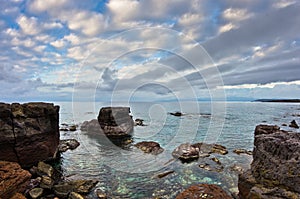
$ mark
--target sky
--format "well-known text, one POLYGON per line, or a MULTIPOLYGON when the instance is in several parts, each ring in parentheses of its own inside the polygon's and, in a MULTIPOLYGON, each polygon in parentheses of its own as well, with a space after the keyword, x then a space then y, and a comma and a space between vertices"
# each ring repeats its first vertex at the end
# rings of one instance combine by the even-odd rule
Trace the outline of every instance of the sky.
POLYGON ((188 0, 108 0, 104 1, 88 0, 0 0, 0 86, 0 101, 107 101, 116 100, 123 101, 195 100, 201 99, 218 100, 273 98, 300 98, 300 2, 295 0, 188 0))

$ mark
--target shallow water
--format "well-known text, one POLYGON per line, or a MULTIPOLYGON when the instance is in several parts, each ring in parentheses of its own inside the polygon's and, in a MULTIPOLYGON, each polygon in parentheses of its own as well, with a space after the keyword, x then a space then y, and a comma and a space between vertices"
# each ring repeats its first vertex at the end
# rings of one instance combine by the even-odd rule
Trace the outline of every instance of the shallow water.
MULTIPOLYGON (((256 125, 261 123, 281 125, 284 123, 288 124, 294 118, 299 124, 300 118, 291 115, 300 113, 300 104, 278 103, 243 102, 229 102, 225 104, 221 102, 212 103, 206 102, 174 102, 152 103, 103 103, 98 102, 94 103, 80 102, 73 103, 69 102, 60 102, 60 123, 80 124, 85 121, 97 118, 99 109, 104 106, 115 106, 119 105, 130 106, 133 118, 142 118, 147 126, 135 126, 133 137, 135 143, 141 141, 157 141, 166 151, 156 156, 143 153, 133 147, 127 150, 122 149, 114 145, 108 140, 97 134, 92 134, 78 130, 74 132, 61 132, 61 139, 76 138, 81 144, 76 150, 63 153, 62 167, 65 175, 71 176, 70 178, 88 178, 100 180, 96 188, 108 193, 111 198, 144 198, 158 196, 165 198, 174 198, 182 190, 192 184, 207 183, 217 184, 227 191, 233 192, 237 191, 237 173, 229 169, 233 165, 240 165, 245 168, 249 167, 252 157, 247 155, 238 155, 233 153, 232 149, 241 148, 249 150, 253 149, 254 130, 256 125), (201 159, 197 161, 187 164, 172 160, 171 152, 182 143, 203 141, 215 142, 226 146, 230 153, 226 155, 213 154, 205 160, 201 159), (206 171, 198 167, 200 163, 207 162, 212 164, 211 157, 218 157, 224 166, 223 172, 206 171), (175 172, 161 179, 157 178, 157 174, 174 169, 175 172), (167 113, 180 111, 186 114, 181 117, 176 117, 167 113)), ((288 127, 281 128, 287 130, 299 131, 288 127)), ((91 198, 95 197, 94 193, 90 193, 91 198)))

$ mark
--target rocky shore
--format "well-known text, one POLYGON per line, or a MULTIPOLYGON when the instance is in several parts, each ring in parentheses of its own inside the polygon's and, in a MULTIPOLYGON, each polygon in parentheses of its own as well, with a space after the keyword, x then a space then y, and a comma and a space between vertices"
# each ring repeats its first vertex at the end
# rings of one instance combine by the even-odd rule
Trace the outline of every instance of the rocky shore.
MULTIPOLYGON (((60 154, 80 147, 80 143, 74 139, 60 140, 59 121, 59 107, 53 104, 43 103, 11 104, 0 103, 0 199, 48 198, 65 199, 84 199, 92 191, 97 198, 111 198, 108 194, 99 189, 95 190, 97 179, 73 179, 65 176, 59 166, 60 154)), ((260 198, 264 199, 271 198, 277 199, 284 198, 300 199, 300 188, 294 185, 300 184, 300 140, 300 134, 280 130, 279 126, 263 125, 258 125, 255 130, 254 148, 253 152, 245 149, 236 149, 231 152, 237 155, 253 155, 253 161, 249 170, 245 171, 237 165, 223 165, 221 157, 229 153, 226 147, 218 144, 196 143, 184 143, 174 148, 172 153, 173 161, 179 160, 180 165, 196 163, 198 170, 218 174, 229 168, 239 174, 238 187, 239 191, 238 195, 230 193, 213 184, 195 184, 187 188, 177 195, 176 199, 187 198, 191 199, 202 198, 236 198, 245 199, 260 198)), ((129 107, 104 107, 99 112, 98 118, 84 123, 80 126, 81 130, 91 134, 98 134, 106 137, 114 143, 120 143, 131 149, 135 148, 147 154, 156 157, 165 152, 159 143, 150 140, 134 143, 132 137, 135 125, 144 126, 142 118, 133 121, 129 107)), ((176 175, 176 170, 168 170, 156 175, 156 179, 160 179, 170 175, 176 175)), ((64 124, 60 131, 77 131, 77 125, 64 124)))

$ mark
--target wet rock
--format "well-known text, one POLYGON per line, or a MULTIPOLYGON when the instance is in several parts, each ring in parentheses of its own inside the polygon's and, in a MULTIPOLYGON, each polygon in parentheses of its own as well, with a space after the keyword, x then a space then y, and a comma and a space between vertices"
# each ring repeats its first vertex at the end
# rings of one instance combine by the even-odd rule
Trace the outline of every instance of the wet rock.
POLYGON ((85 199, 83 196, 75 192, 71 192, 69 195, 68 199, 85 199))
POLYGON ((37 168, 37 174, 40 176, 44 176, 44 175, 52 178, 55 172, 53 167, 50 165, 43 162, 39 162, 37 168))
POLYGON ((81 125, 81 129, 82 131, 86 131, 92 133, 103 133, 103 132, 99 123, 97 119, 92 119, 94 120, 82 122, 84 123, 81 125))
POLYGON ((53 189, 55 194, 59 197, 67 197, 71 192, 75 192, 81 194, 87 194, 95 187, 98 182, 99 181, 93 180, 75 180, 73 181, 63 182, 56 185, 54 185, 53 189))
POLYGON ((292 120, 289 126, 289 127, 299 129, 299 127, 296 121, 294 120, 292 120))
POLYGON ((239 173, 237 174, 242 174, 240 173, 244 172, 244 170, 242 166, 234 164, 234 166, 233 164, 230 168, 230 170, 239 173))
POLYGON ((252 155, 253 154, 252 151, 247 150, 243 149, 234 149, 233 152, 239 155, 242 154, 252 155))
POLYGON ((197 160, 199 157, 199 149, 195 147, 188 143, 184 143, 186 144, 182 144, 175 149, 172 153, 172 156, 176 158, 181 160, 183 162, 189 162, 195 160, 197 160))
POLYGON ((0 159, 8 161, 17 162, 23 167, 29 167, 40 161, 50 159, 55 157, 57 148, 59 141, 59 128, 58 124, 59 118, 59 107, 49 103, 32 103, 20 104, 16 103, 10 104, 0 103, 0 159))
POLYGON ((288 125, 284 123, 280 126, 286 126, 288 125))
POLYGON ((298 169, 300 164, 300 134, 281 130, 276 126, 270 126, 260 125, 256 127, 254 143, 253 161, 251 164, 251 169, 239 175, 239 180, 238 184, 240 197, 248 199, 253 198, 297 198, 300 194, 300 187, 294 185, 300 183, 300 170, 298 169))
POLYGON ((180 112, 176 112, 172 113, 171 111, 170 115, 177 116, 177 117, 182 116, 184 115, 180 112))
POLYGON ((17 193, 13 195, 10 199, 26 199, 26 198, 23 194, 19 193, 17 193))
POLYGON ((71 150, 73 150, 77 148, 80 144, 76 139, 67 139, 65 140, 60 140, 59 146, 58 147, 58 151, 61 152, 65 152, 70 149, 71 150))
POLYGON ((106 193, 99 189, 98 189, 96 190, 95 191, 96 195, 98 198, 99 199, 107 199, 108 198, 106 193))
POLYGON ((36 199, 42 196, 44 190, 41 188, 35 188, 29 191, 29 195, 30 195, 32 199, 36 199))
POLYGON ((55 182, 51 177, 47 176, 43 176, 40 178, 42 178, 40 183, 40 187, 46 189, 52 189, 53 186, 55 182))
POLYGON ((221 165, 221 163, 219 159, 215 157, 214 157, 210 159, 219 165, 221 165))
POLYGON ((74 125, 64 124, 66 123, 62 124, 61 125, 61 126, 59 130, 62 131, 76 131, 77 129, 77 125, 72 124, 74 125))
POLYGON ((0 161, 0 198, 3 199, 7 199, 11 197, 15 194, 18 193, 22 193, 25 191, 26 187, 30 181, 31 175, 28 171, 22 169, 18 163, 4 161, 0 161))
POLYGON ((77 130, 77 126, 76 125, 72 125, 70 126, 69 127, 69 131, 76 131, 77 130))
POLYGON ((135 119, 134 125, 137 126, 144 126, 146 125, 142 122, 145 120, 141 119, 135 119))
POLYGON ((199 165, 200 168, 208 171, 221 172, 222 172, 224 168, 223 166, 218 164, 217 166, 214 166, 207 163, 204 163, 199 165))
POLYGON ((177 195, 176 199, 195 199, 204 198, 223 199, 232 199, 232 197, 227 194, 223 189, 216 185, 212 184, 198 184, 200 185, 195 185, 191 186, 182 192, 178 195, 177 195))
POLYGON ((144 142, 140 142, 134 145, 136 147, 140 149, 144 152, 146 153, 150 153, 156 155, 163 152, 164 150, 165 149, 161 148, 159 143, 151 141, 142 141, 144 142))
POLYGON ((194 143, 196 144, 192 144, 192 146, 198 149, 200 154, 203 153, 201 154, 206 154, 217 153, 223 155, 227 154, 228 152, 228 151, 225 146, 224 146, 217 144, 198 143, 194 143))
POLYGON ((168 171, 158 174, 157 176, 158 178, 162 178, 166 177, 166 176, 171 174, 175 172, 174 170, 170 170, 172 171, 168 171))
POLYGON ((120 137, 129 136, 132 134, 133 130, 134 123, 132 119, 132 116, 129 115, 130 111, 130 107, 103 107, 105 108, 101 108, 101 109, 98 116, 98 120, 101 128, 106 136, 111 137, 120 137))

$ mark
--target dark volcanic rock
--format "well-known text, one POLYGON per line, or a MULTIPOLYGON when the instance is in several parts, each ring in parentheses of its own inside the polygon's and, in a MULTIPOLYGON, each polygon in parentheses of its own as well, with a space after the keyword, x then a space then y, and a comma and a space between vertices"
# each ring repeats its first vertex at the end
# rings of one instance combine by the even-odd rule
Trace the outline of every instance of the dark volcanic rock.
POLYGON ((182 192, 178 195, 177 195, 176 199, 195 199, 204 198, 223 199, 232 199, 225 191, 218 186, 213 184, 198 184, 200 185, 195 185, 191 186, 182 192))
POLYGON ((27 185, 29 184, 31 175, 28 171, 22 169, 18 163, 4 161, 0 161, 0 198, 3 199, 7 199, 11 197, 16 193, 20 193, 24 192, 27 185))
POLYGON ((140 142, 134 145, 136 147, 140 149, 144 152, 146 153, 150 153, 156 155, 163 152, 164 149, 160 147, 160 144, 156 142, 150 141, 142 141, 144 142, 140 142))
POLYGON ((59 107, 48 103, 31 103, 21 104, 15 103, 11 104, 0 103, 0 160, 5 160, 19 163, 23 167, 28 167, 42 160, 46 160, 55 156, 57 147, 59 142, 59 107))
POLYGON ((183 162, 189 162, 195 160, 199 158, 199 149, 195 147, 188 143, 184 143, 186 144, 182 144, 175 149, 172 153, 173 157, 174 157, 181 160, 183 162))
POLYGON ((170 115, 177 116, 178 117, 184 115, 180 112, 176 112, 172 113, 171 111, 170 115))
POLYGON ((251 164, 251 170, 244 173, 239 176, 239 181, 238 185, 239 189, 239 194, 241 198, 291 198, 300 198, 300 175, 300 134, 281 130, 276 126, 260 125, 256 127, 254 144, 253 161, 251 164))
POLYGON ((129 115, 130 111, 130 107, 103 107, 105 108, 101 108, 101 109, 98 116, 98 120, 101 128, 106 136, 111 137, 119 137, 130 136, 133 130, 134 125, 134 121, 132 120, 132 116, 129 115))
POLYGON ((299 127, 296 121, 294 120, 292 120, 289 126, 290 127, 299 129, 299 127))

